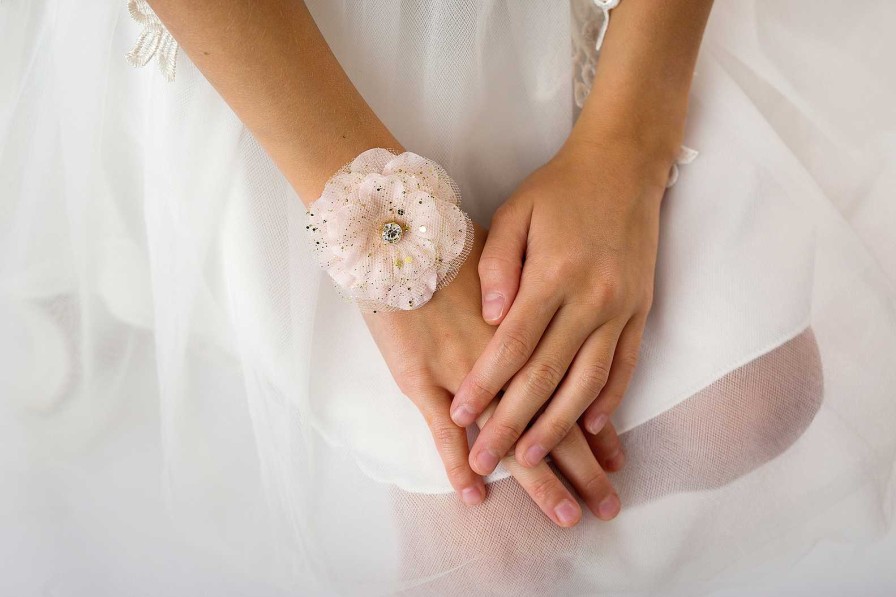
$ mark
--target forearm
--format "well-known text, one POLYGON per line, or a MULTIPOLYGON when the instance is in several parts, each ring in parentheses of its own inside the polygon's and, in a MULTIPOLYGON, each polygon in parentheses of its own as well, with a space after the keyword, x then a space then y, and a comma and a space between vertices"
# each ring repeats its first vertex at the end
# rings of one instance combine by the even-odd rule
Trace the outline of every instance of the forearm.
POLYGON ((657 172, 664 177, 678 150, 683 137, 689 92, 697 56, 705 27, 712 5, 712 0, 623 0, 612 12, 612 20, 602 47, 591 92, 570 138, 571 143, 616 142, 640 153, 644 160, 657 164, 657 172))
POLYGON ((156 13, 191 59, 262 145, 307 205, 319 195, 327 178, 360 153, 372 147, 400 149, 400 145, 373 112, 345 74, 303 3, 289 0, 148 0, 156 13))

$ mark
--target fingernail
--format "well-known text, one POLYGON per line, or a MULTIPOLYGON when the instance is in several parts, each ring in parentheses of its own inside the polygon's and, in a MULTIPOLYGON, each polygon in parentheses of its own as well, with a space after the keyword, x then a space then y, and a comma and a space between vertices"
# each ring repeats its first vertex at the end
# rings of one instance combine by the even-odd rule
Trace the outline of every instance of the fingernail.
POLYGON ((526 450, 525 455, 526 463, 531 466, 534 466, 540 462, 547 454, 547 450, 539 444, 535 444, 526 450))
POLYGON ((609 520, 615 517, 620 512, 620 500, 615 494, 611 494, 603 499, 598 506, 598 515, 603 520, 609 520))
POLYGON ((466 427, 472 424, 475 419, 475 413, 467 406, 461 405, 452 410, 451 415, 452 420, 459 426, 466 427))
POLYGON ((601 413, 596 417, 589 422, 586 426, 589 433, 596 435, 598 433, 603 429, 607 422, 608 418, 606 414, 601 413))
POLYGON ((463 502, 467 505, 472 506, 477 505, 482 502, 483 498, 481 487, 468 487, 462 490, 461 495, 463 502))
POLYGON ((499 293, 489 293, 485 295, 483 302, 483 318, 489 322, 498 320, 502 316, 504 308, 505 302, 504 296, 499 293))
POLYGON ((554 511, 557 519, 563 526, 574 524, 578 519, 579 515, 578 508, 569 500, 562 500, 556 507, 554 511))
POLYGON ((497 454, 490 450, 483 450, 476 456, 477 472, 481 474, 490 474, 497 466, 499 459, 497 454))

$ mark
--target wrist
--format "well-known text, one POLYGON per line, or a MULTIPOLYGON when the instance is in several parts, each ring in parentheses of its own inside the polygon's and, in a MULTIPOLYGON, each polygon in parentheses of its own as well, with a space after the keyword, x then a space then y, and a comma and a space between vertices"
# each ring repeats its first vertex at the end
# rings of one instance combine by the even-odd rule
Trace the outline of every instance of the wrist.
POLYGON ((401 144, 381 124, 373 123, 368 126, 359 125, 351 129, 339 128, 316 134, 307 134, 303 137, 284 135, 283 139, 274 140, 266 139, 265 144, 283 174, 306 206, 310 206, 321 194, 327 181, 340 169, 364 151, 376 147, 385 147, 400 153, 404 150, 401 144))
POLYGON ((671 93, 650 93, 645 90, 632 90, 623 85, 604 86, 600 89, 595 86, 566 143, 584 155, 590 154, 605 159, 608 149, 614 155, 623 155, 646 171, 655 173, 658 181, 665 187, 670 169, 679 155, 684 134, 684 126, 687 109, 687 91, 671 93))
POLYGON ((664 190, 669 180, 670 171, 680 150, 680 144, 664 143, 641 134, 627 126, 590 127, 587 131, 574 129, 554 159, 580 166, 586 165, 590 168, 599 167, 608 174, 617 177, 635 179, 647 187, 664 190))

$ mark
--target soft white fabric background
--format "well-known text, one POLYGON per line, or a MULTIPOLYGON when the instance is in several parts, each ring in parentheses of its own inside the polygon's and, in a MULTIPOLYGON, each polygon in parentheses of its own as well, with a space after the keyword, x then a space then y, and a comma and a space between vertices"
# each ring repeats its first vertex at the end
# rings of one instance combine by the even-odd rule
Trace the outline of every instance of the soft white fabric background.
MULTIPOLYGON (((333 300, 304 243, 300 203, 252 138, 183 56, 173 85, 151 70, 133 71, 122 59, 138 33, 121 2, 16 1, 0 4, 0 416, 1 550, 10 572, 0 577, 11 594, 369 593, 399 589, 583 594, 619 591, 700 593, 758 581, 755 565, 764 568, 777 588, 803 584, 802 572, 788 565, 816 542, 835 539, 865 544, 887 530, 893 511, 896 325, 893 185, 896 180, 892 4, 875 0, 829 5, 809 0, 718 2, 695 80, 687 142, 703 152, 666 199, 657 304, 638 377, 617 423, 636 431, 725 373, 777 346, 811 323, 824 361, 825 402, 808 430, 786 452, 762 465, 761 443, 743 443, 743 458, 758 468, 717 488, 666 493, 687 462, 671 463, 644 483, 646 499, 609 525, 589 519, 569 533, 543 531, 525 502, 497 503, 486 521, 454 509, 426 429, 391 381, 351 307, 333 300)), ((573 123, 569 16, 563 2, 376 3, 311 1, 314 16, 357 86, 406 145, 443 163, 462 186, 470 213, 482 223, 519 180, 551 154, 573 123)), ((711 412, 666 426, 748 432, 749 419, 721 420, 711 412)), ((822 582, 837 571, 819 568, 825 557, 875 548, 843 547, 805 561, 805 574, 822 582)), ((862 578, 865 587, 884 590, 892 576, 862 578)), ((856 570, 837 577, 849 587, 856 570)))

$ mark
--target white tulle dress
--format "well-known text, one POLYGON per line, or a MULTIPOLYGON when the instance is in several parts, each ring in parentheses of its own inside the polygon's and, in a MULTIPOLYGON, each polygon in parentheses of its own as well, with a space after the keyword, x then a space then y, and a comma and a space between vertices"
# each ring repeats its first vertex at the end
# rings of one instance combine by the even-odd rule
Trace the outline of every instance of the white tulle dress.
MULTIPOLYGON (((770 564, 791 561, 822 540, 870 541, 886 531, 893 511, 896 407, 896 137, 895 5, 885 1, 746 0, 716 3, 697 66, 685 143, 699 151, 664 199, 656 294, 636 377, 615 420, 629 459, 615 479, 624 512, 609 524, 588 515, 575 529, 556 529, 502 468, 492 475, 487 503, 468 510, 453 496, 423 419, 397 389, 354 307, 340 298, 317 267, 304 232, 304 207, 263 150, 162 28, 132 20, 124 1, 14 0, 0 4, 0 545, 3 595, 98 595, 527 594, 700 593, 739 583, 770 564), (154 68, 132 69, 125 58, 143 32, 133 59, 154 68)), ((377 2, 314 0, 307 4, 338 59, 361 93, 405 147, 440 162, 459 183, 472 218, 485 226, 501 201, 564 142, 591 78, 605 3, 550 1, 377 2)))

